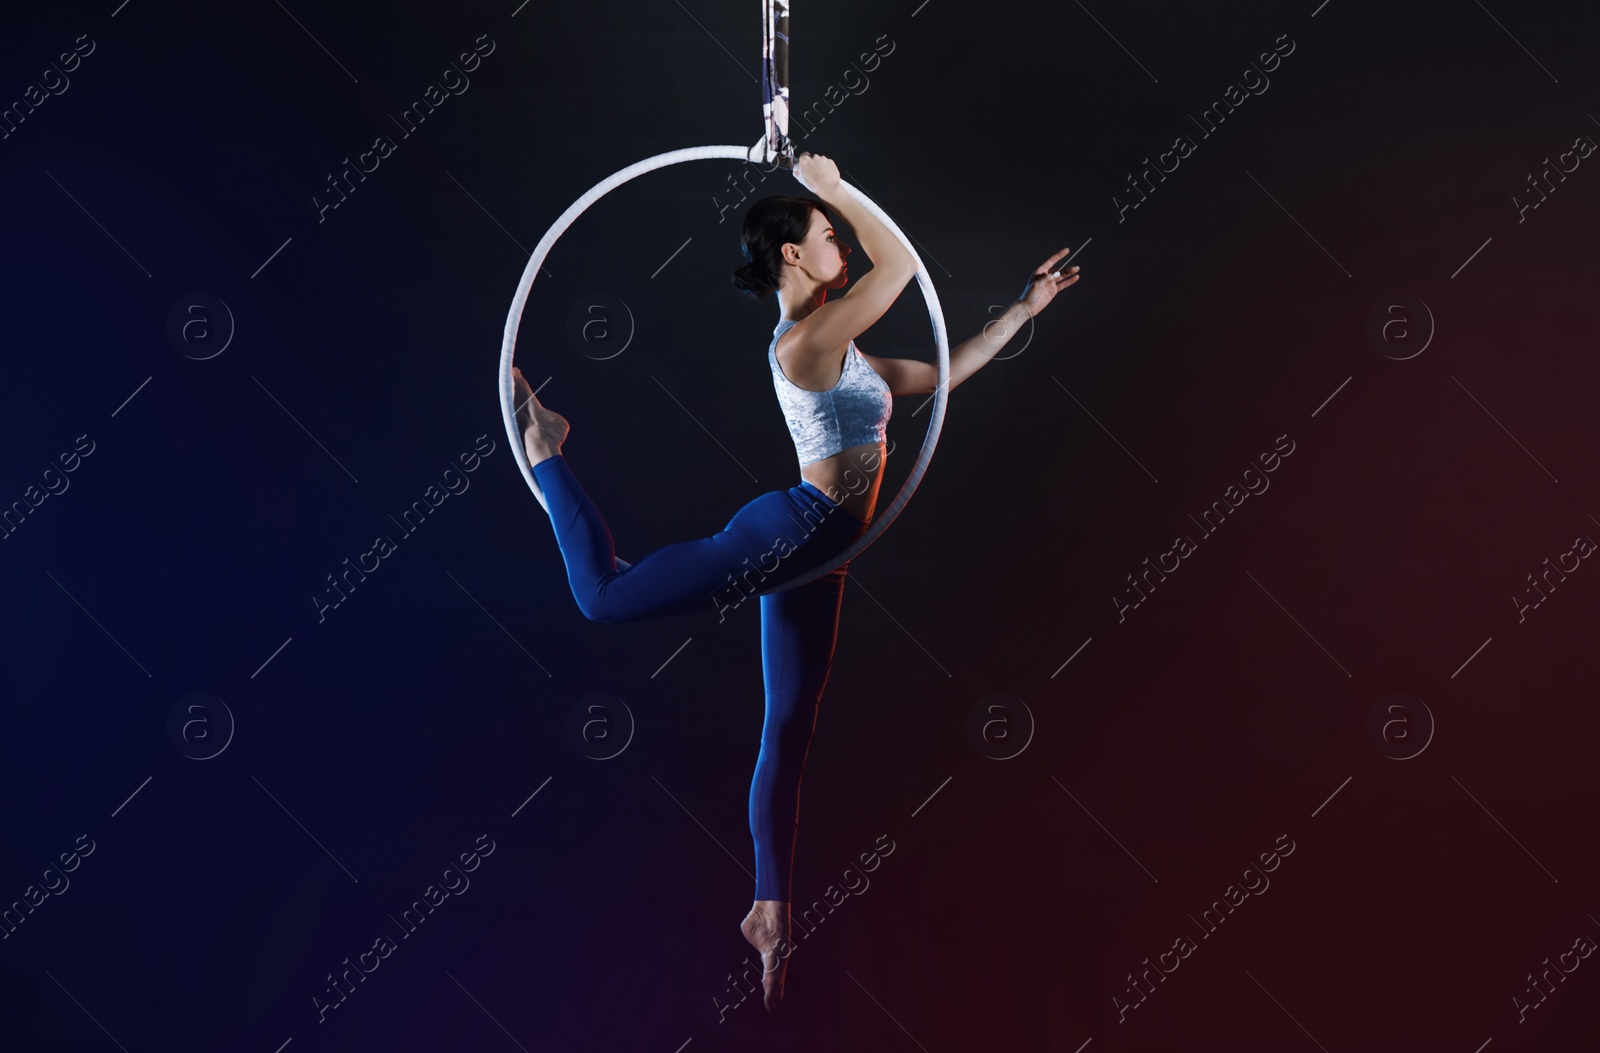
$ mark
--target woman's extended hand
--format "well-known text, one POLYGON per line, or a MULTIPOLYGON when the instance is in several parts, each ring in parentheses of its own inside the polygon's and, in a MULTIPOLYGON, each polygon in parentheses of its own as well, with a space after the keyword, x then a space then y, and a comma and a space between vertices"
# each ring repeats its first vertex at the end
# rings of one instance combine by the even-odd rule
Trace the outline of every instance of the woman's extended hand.
POLYGON ((1029 311, 1030 316, 1036 315, 1053 299, 1057 292, 1077 282, 1079 267, 1075 266, 1065 269, 1061 275, 1054 275, 1050 273, 1055 264, 1070 252, 1070 248, 1065 248, 1048 258, 1030 277, 1019 299, 1029 311))
POLYGON ((838 187, 840 177, 837 165, 827 156, 803 151, 798 157, 794 169, 795 178, 807 189, 820 196, 830 192, 838 187))

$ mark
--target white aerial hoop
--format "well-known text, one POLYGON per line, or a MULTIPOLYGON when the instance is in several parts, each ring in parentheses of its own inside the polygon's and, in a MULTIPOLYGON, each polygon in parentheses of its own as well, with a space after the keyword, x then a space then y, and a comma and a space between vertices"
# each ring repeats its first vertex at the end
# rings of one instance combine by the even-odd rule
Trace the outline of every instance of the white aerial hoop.
MULTIPOLYGON (((748 160, 752 149, 738 146, 705 146, 666 152, 633 164, 604 179, 568 207, 538 242, 526 265, 509 310, 503 336, 498 375, 501 408, 508 441, 525 481, 548 513, 548 506, 530 466, 515 417, 514 381, 511 372, 520 318, 536 275, 556 241, 588 207, 615 188, 647 172, 676 163, 694 160, 748 160)), ((803 572, 768 592, 782 591, 812 581, 843 564, 869 546, 901 511, 918 485, 931 459, 943 422, 947 399, 949 371, 948 337, 941 307, 930 275, 904 233, 886 213, 850 183, 840 180, 840 187, 853 196, 895 235, 917 263, 916 277, 928 309, 938 350, 937 383, 929 427, 917 459, 894 501, 874 518, 867 531, 848 548, 808 572, 803 572)), ((626 561, 618 560, 619 567, 627 566, 626 561)))
MULTIPOLYGON (((514 383, 511 370, 520 318, 537 272, 557 240, 588 207, 615 188, 647 172, 673 164, 694 160, 733 160, 793 168, 795 160, 794 144, 787 135, 789 110, 788 84, 789 16, 790 0, 763 0, 763 137, 749 148, 730 146, 693 147, 662 153, 629 166, 604 179, 567 208, 541 238, 526 265, 507 316, 499 366, 499 394, 508 441, 525 480, 547 513, 548 505, 531 469, 515 418, 514 383)), ((762 592, 780 592, 811 581, 833 570, 869 546, 893 520, 909 500, 931 459, 944 420, 949 376, 949 350, 945 323, 932 279, 909 240, 894 221, 858 189, 840 179, 840 185, 894 234, 917 264, 916 277, 927 305, 937 345, 937 380, 930 423, 919 456, 897 496, 850 547, 816 567, 786 579, 785 584, 762 592)), ((617 557, 618 570, 630 565, 617 557)))

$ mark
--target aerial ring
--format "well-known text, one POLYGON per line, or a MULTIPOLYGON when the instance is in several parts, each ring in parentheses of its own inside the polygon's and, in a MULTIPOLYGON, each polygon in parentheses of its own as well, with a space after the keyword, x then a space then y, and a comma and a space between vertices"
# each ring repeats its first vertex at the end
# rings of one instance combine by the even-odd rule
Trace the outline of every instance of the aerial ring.
MULTIPOLYGON (((508 442, 526 483, 547 512, 549 508, 534 476, 515 419, 514 381, 511 370, 521 316, 535 277, 554 244, 583 212, 608 192, 646 172, 690 160, 734 160, 748 163, 750 148, 737 146, 706 146, 669 151, 635 163, 602 180, 567 208, 543 235, 528 260, 511 304, 504 330, 498 376, 500 402, 508 442)), ((937 380, 930 423, 917 459, 895 499, 875 517, 868 529, 848 548, 810 570, 799 572, 780 586, 763 591, 777 592, 800 586, 836 569, 868 547, 904 508, 926 470, 942 427, 948 394, 949 366, 948 338, 942 310, 930 276, 906 235, 887 214, 855 187, 841 179, 839 184, 891 231, 917 263, 916 277, 926 302, 937 346, 937 380)))

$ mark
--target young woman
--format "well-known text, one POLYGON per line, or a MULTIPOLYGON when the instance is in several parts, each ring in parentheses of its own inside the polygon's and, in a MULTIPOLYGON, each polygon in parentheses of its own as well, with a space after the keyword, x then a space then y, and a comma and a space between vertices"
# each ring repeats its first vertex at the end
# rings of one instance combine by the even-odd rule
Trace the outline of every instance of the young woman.
MULTIPOLYGON (((801 483, 761 495, 736 512, 721 532, 702 539, 666 545, 619 569, 607 524, 577 481, 561 452, 569 422, 537 401, 520 370, 513 369, 526 452, 546 501, 575 600, 586 618, 609 623, 725 607, 745 590, 770 590, 842 552, 869 528, 881 478, 892 395, 931 395, 937 380, 936 366, 920 361, 866 356, 853 341, 884 314, 916 272, 916 263, 892 232, 840 187, 837 165, 825 156, 803 153, 796 162, 795 178, 853 226, 874 267, 846 294, 829 303, 828 292, 847 284, 850 248, 839 243, 825 204, 805 197, 769 197, 752 205, 743 222, 741 249, 749 262, 733 272, 735 288, 758 297, 776 290, 781 316, 767 354, 777 395, 797 449, 801 483)), ((836 639, 847 563, 805 585, 759 596, 766 715, 748 806, 756 859, 755 903, 740 928, 763 960, 764 1003, 770 1011, 781 1001, 789 951, 790 893, 800 782, 836 639)), ((988 361, 1021 325, 1077 279, 1077 266, 1058 276, 1047 273, 1070 250, 1062 249, 1031 275, 1021 297, 997 320, 951 353, 949 387, 954 388, 988 361)))

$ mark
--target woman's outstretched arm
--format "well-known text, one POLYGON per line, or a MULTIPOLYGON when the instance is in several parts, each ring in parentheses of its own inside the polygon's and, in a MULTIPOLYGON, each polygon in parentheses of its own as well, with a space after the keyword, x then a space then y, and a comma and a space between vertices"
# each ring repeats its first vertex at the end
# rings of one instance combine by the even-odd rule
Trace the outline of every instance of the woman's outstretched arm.
MULTIPOLYGON (((1079 267, 1066 268, 1060 275, 1050 274, 1051 268, 1071 251, 1065 247, 1044 262, 1030 277, 1021 297, 1006 308, 999 317, 986 324, 981 332, 951 350, 949 386, 952 390, 997 355, 1028 319, 1036 315, 1051 302, 1055 294, 1078 280, 1079 267)), ((885 358, 863 354, 864 358, 885 381, 893 395, 926 395, 934 392, 937 380, 937 364, 912 359, 885 358)))

